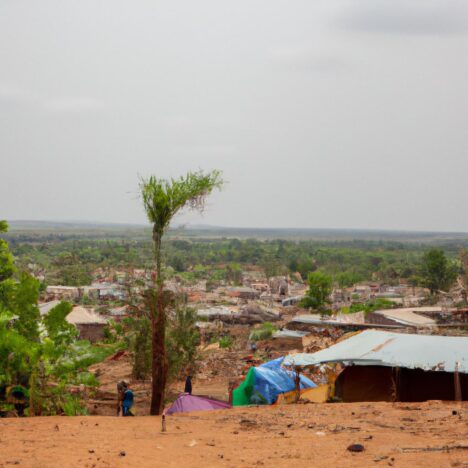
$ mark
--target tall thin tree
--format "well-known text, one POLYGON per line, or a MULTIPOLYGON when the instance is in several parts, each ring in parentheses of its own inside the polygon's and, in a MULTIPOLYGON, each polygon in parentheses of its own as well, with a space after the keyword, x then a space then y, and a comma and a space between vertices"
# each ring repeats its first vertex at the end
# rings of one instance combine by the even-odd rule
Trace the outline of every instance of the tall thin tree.
POLYGON ((152 348, 152 392, 150 413, 154 415, 162 413, 168 369, 165 341, 166 323, 166 309, 167 303, 164 293, 164 276, 162 266, 162 239, 175 215, 185 208, 202 211, 207 197, 215 188, 220 189, 223 183, 220 172, 214 171, 208 173, 198 172, 190 172, 177 179, 162 179, 152 176, 141 181, 140 190, 145 210, 149 221, 153 225, 152 236, 156 269, 154 296, 154 304, 151 308, 152 348))

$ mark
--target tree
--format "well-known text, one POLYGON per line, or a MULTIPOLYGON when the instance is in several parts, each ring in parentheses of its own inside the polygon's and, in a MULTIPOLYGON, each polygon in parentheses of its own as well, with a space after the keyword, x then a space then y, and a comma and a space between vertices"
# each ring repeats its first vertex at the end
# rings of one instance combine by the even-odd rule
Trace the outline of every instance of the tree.
POLYGON ((448 261, 443 251, 436 249, 431 249, 424 254, 422 261, 421 270, 422 284, 430 290, 431 294, 436 294, 439 290, 447 291, 455 281, 457 274, 455 266, 448 261))
POLYGON ((318 272, 309 273, 308 278, 308 284, 309 288, 304 298, 300 303, 301 307, 312 308, 322 310, 325 308, 326 304, 330 304, 330 295, 332 291, 332 277, 321 272, 317 271, 318 272))
POLYGON ((175 179, 166 180, 152 176, 141 181, 140 189, 144 207, 149 221, 153 226, 152 234, 154 257, 156 266, 155 289, 155 303, 154 311, 151 315, 152 339, 152 393, 150 415, 161 414, 163 409, 165 388, 167 379, 168 363, 166 352, 166 301, 163 294, 164 280, 162 269, 162 239, 172 220, 177 213, 184 208, 202 210, 207 196, 216 188, 221 188, 223 182, 219 171, 214 171, 207 174, 200 172, 190 172, 185 176, 175 179))

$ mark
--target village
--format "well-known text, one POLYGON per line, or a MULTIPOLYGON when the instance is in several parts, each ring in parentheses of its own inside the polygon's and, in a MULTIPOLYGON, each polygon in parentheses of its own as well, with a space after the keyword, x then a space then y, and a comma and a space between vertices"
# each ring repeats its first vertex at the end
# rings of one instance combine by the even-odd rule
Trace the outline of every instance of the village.
POLYGON ((0 20, 0 468, 102 468, 417 467, 468 468, 468 218, 463 214, 468 198, 467 118, 468 96, 468 1, 418 0, 215 1, 42 0, 1 2, 0 20))
MULTIPOLYGON (((200 358, 194 378, 194 387, 201 394, 226 401, 230 401, 230 393, 245 377, 250 367, 278 358, 299 353, 313 353, 328 348, 346 337, 369 330, 377 330, 383 333, 410 334, 433 336, 465 336, 468 308, 456 307, 465 300, 465 289, 459 284, 441 298, 438 305, 424 305, 430 298, 429 289, 414 287, 407 284, 387 285, 374 282, 356 284, 348 288, 334 288, 330 296, 332 315, 313 314, 298 305, 307 292, 307 286, 298 273, 289 277, 273 277, 267 279, 260 268, 242 271, 241 286, 224 284, 207 292, 206 281, 199 281, 189 286, 175 279, 167 282, 166 288, 185 299, 187 306, 196 311, 200 358), (382 298, 392 307, 368 312, 342 313, 355 303, 365 303, 382 298)), ((124 271, 98 269, 93 284, 84 287, 48 286, 43 295, 45 301, 38 305, 42 315, 64 299, 75 304, 66 321, 78 328, 80 338, 98 342, 103 340, 110 323, 119 323, 132 313, 127 298, 151 284, 151 272, 139 269, 124 271)), ((94 399, 91 414, 112 414, 114 374, 119 368, 119 378, 132 378, 127 356, 125 352, 112 361, 110 380, 104 387, 108 406, 99 404, 94 399)), ((307 370, 315 383, 324 386, 314 395, 308 395, 314 402, 324 402, 336 396, 332 394, 333 372, 326 366, 307 370)), ((147 414, 148 385, 136 382, 138 407, 142 414, 147 414)), ((363 392, 362 396, 354 395, 352 401, 393 400, 388 388, 384 397, 363 392)), ((449 399, 457 393, 448 389, 443 398, 425 396, 420 399, 449 399)), ((97 364, 98 375, 105 375, 107 364, 97 364)), ((438 339, 434 337, 434 346, 429 341, 424 346, 437 347, 438 339)), ((431 366, 414 363, 414 367, 426 369, 431 366)), ((174 390, 180 389, 183 382, 174 382, 174 390)), ((466 384, 462 373, 460 388, 465 388, 466 384)), ((416 357, 419 351, 416 347, 414 352, 416 357)), ((444 361, 442 356, 435 361, 444 361)))
MULTIPOLYGON (((295 466, 298 461, 315 463, 322 458, 321 465, 378 466, 463 466, 466 448, 466 412, 467 378, 466 337, 467 317, 462 279, 434 305, 428 289, 401 284, 360 283, 346 288, 333 288, 329 298, 332 314, 312 313, 299 305, 307 292, 307 284, 299 274, 267 278, 261 269, 253 266, 242 271, 241 285, 223 284, 208 291, 204 280, 189 284, 176 278, 167 282, 166 289, 184 298, 184 303, 196 312, 196 328, 199 334, 196 363, 193 367, 191 401, 184 392, 185 373, 171 380, 164 419, 115 418, 117 382, 127 381, 134 395, 134 415, 149 415, 151 381, 134 379, 131 350, 121 349, 88 369, 98 380, 98 387, 78 386, 74 390, 93 419, 81 418, 78 431, 65 420, 53 418, 53 423, 40 422, 43 431, 54 430, 56 443, 49 449, 52 459, 44 463, 89 466, 147 465, 156 456, 158 466, 181 466, 191 460, 192 466, 260 466, 269 461, 284 466, 295 466), (368 303, 383 298, 386 309, 348 313, 353 304, 368 303), (109 445, 103 436, 108 430, 118 430, 123 440, 109 445), (261 439, 275 440, 275 450, 268 450, 261 439), (74 447, 81 446, 64 456, 63 447, 74 447)), ((38 310, 44 316, 64 300, 74 305, 66 319, 79 332, 79 338, 100 345, 132 314, 131 299, 152 284, 152 272, 141 269, 125 270, 97 269, 92 284, 81 287, 50 285, 42 292, 38 310)), ((28 454, 19 450, 10 435, 2 440, 4 467, 11 463, 34 466, 28 454)), ((48 440, 38 438, 36 429, 21 428, 21 441, 43 454, 48 440)))

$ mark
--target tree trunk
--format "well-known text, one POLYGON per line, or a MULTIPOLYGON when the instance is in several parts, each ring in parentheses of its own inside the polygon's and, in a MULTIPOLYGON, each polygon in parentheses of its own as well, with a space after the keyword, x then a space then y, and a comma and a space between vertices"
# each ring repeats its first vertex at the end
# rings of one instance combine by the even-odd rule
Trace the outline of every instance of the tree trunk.
POLYGON ((152 331, 152 392, 150 412, 151 415, 157 415, 161 414, 164 408, 164 399, 168 367, 165 344, 166 319, 165 314, 165 308, 163 294, 164 281, 161 275, 161 246, 162 234, 153 228, 153 235, 156 265, 156 277, 155 286, 157 290, 156 299, 156 315, 154 312, 151 317, 152 331))

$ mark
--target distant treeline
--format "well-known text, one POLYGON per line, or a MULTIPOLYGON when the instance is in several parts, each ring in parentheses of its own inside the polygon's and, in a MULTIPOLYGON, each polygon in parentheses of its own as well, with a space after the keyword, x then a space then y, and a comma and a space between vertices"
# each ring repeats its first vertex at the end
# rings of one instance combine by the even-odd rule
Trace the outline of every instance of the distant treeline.
MULTIPOLYGON (((425 243, 414 243, 390 241, 348 240, 344 241, 229 239, 179 239, 169 238, 165 244, 165 263, 173 272, 187 278, 226 279, 232 278, 232 273, 251 264, 263 270, 267 276, 299 272, 304 280, 310 272, 319 270, 331 275, 338 284, 347 286, 360 281, 375 280, 396 283, 400 278, 409 279, 418 275, 423 254, 430 247, 425 243)), ((50 233, 44 236, 34 236, 29 242, 22 235, 9 237, 10 245, 18 263, 28 269, 32 263, 44 271, 47 283, 78 285, 90 284, 92 271, 99 267, 110 267, 119 269, 138 268, 151 268, 153 262, 150 237, 146 240, 122 239, 98 239, 57 237, 50 233)), ((462 244, 457 240, 437 244, 449 258, 456 259, 462 244)))

